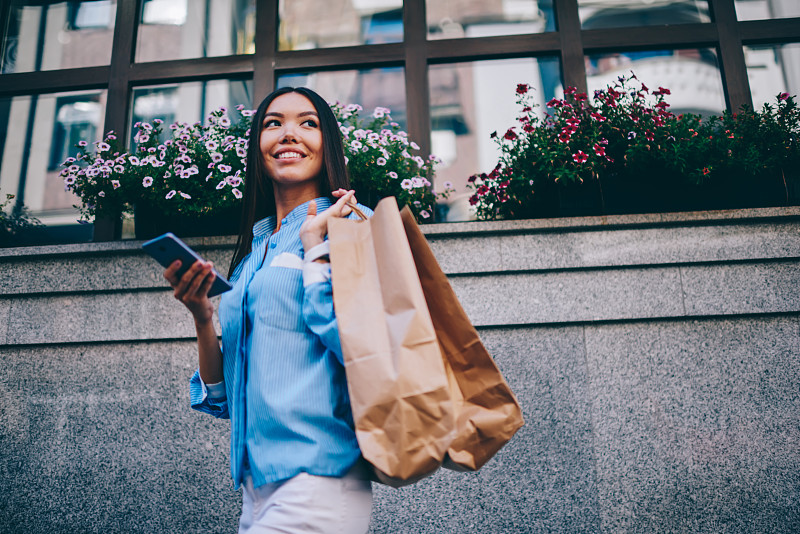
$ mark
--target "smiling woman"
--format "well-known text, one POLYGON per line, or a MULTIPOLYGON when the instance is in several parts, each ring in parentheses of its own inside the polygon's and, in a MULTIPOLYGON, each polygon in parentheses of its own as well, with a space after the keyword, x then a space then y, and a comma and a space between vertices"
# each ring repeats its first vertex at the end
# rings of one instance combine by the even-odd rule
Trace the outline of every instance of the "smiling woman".
POLYGON ((355 192, 349 191, 341 137, 332 111, 321 97, 307 88, 282 88, 265 98, 253 117, 248 146, 242 226, 229 278, 234 288, 222 296, 218 310, 223 339, 221 348, 212 319, 215 308, 206 295, 214 277, 211 264, 198 261, 178 279, 179 261, 164 272, 177 297, 193 314, 198 337, 199 367, 191 379, 190 394, 193 409, 231 420, 231 473, 236 487, 243 487, 243 505, 239 532, 367 532, 372 506, 371 484, 355 434, 332 296, 331 276, 325 240, 329 218, 348 216, 355 192))

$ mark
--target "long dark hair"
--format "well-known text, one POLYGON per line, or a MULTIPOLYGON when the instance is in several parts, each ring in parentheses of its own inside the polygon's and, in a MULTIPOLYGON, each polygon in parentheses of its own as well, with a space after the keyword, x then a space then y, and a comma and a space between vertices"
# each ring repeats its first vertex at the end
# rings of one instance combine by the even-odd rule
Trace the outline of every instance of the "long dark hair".
POLYGON ((323 166, 319 177, 320 191, 329 196, 331 191, 341 188, 349 189, 349 179, 347 173, 343 145, 337 120, 327 102, 313 90, 303 87, 283 87, 269 94, 259 105, 252 121, 246 160, 247 165, 239 234, 234 255, 229 268, 228 277, 232 276, 237 265, 250 253, 252 245, 252 230, 256 221, 276 214, 274 194, 271 178, 267 172, 260 148, 260 138, 264 125, 264 116, 269 106, 276 97, 292 92, 298 93, 309 99, 315 108, 319 117, 323 146, 323 166))

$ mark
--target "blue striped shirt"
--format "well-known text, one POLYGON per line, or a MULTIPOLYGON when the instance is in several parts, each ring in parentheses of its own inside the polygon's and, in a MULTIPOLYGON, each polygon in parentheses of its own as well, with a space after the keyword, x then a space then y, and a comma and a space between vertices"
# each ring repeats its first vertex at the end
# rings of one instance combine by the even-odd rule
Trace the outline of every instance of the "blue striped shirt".
MULTIPOLYGON (((306 203, 295 208, 282 220, 280 229, 275 234, 276 216, 267 217, 254 225, 252 251, 239 265, 231 278, 233 289, 222 296, 219 306, 219 316, 222 329, 224 396, 212 395, 196 371, 190 382, 191 406, 197 410, 231 420, 231 471, 235 487, 239 486, 248 470, 255 487, 290 478, 302 472, 323 476, 343 476, 361 455, 355 436, 333 302, 329 266, 316 263, 303 264, 303 249, 298 230, 308 213, 306 203)), ((319 213, 331 206, 329 198, 316 199, 319 213)))

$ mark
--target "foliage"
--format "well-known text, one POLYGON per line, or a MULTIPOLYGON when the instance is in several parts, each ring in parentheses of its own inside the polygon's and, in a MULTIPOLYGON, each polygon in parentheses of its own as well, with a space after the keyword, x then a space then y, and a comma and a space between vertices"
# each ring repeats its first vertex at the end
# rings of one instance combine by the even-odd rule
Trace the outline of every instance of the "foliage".
POLYGON ((170 124, 171 138, 162 141, 163 120, 155 119, 152 123, 136 123, 137 132, 134 137, 137 147, 133 154, 117 151, 116 137, 111 131, 103 141, 95 142, 95 153, 87 150, 88 143, 82 140, 78 145, 79 153, 76 158, 68 158, 61 173, 66 186, 82 198, 81 214, 86 218, 102 213, 131 212, 134 206, 142 203, 164 214, 178 213, 197 216, 235 208, 242 197, 242 188, 249 131, 253 112, 238 105, 236 122, 232 121, 224 107, 211 113, 207 125, 182 123, 170 124))
POLYGON ((19 209, 12 209, 8 213, 6 210, 11 202, 16 196, 12 194, 7 194, 4 202, 0 203, 0 242, 4 242, 9 241, 23 231, 34 227, 41 226, 41 222, 31 215, 27 207, 23 206, 19 209))
POLYGON ((798 160, 798 135, 800 131, 800 116, 794 98, 784 93, 779 95, 776 106, 766 104, 760 112, 744 109, 739 114, 725 112, 722 117, 702 118, 696 115, 674 115, 665 99, 671 90, 661 87, 652 91, 632 73, 629 77, 621 77, 606 89, 595 91, 593 101, 572 87, 567 88, 563 99, 554 98, 547 103, 547 112, 542 116, 536 113, 528 84, 518 84, 516 92, 521 111, 518 126, 511 127, 501 137, 494 133, 501 152, 500 160, 492 172, 471 176, 469 181, 474 192, 469 201, 481 219, 529 217, 555 191, 568 191, 595 185, 602 195, 603 184, 615 184, 623 188, 648 188, 653 191, 698 191, 711 185, 756 179, 766 173, 779 172, 798 160))
MULTIPOLYGON (((61 174, 66 187, 81 198, 80 214, 86 219, 100 214, 131 213, 136 205, 145 205, 156 213, 189 215, 195 217, 237 209, 243 194, 249 133, 254 112, 238 105, 232 119, 224 107, 210 113, 207 124, 175 123, 169 126, 171 137, 162 141, 164 123, 159 119, 135 124, 136 150, 131 153, 121 151, 113 132, 94 144, 94 151, 89 150, 89 142, 78 142, 78 154, 65 160, 61 174)), ((339 120, 352 183, 359 200, 395 195, 400 205, 408 204, 421 222, 431 216, 436 198, 431 188, 434 156, 424 160, 419 156, 412 156, 408 151, 419 149, 391 119, 388 108, 376 108, 371 120, 364 122, 357 116, 362 107, 333 105, 339 120)), ((449 190, 438 196, 446 198, 449 190)))
POLYGON ((359 114, 364 108, 354 104, 344 106, 334 102, 331 106, 338 121, 344 140, 348 172, 352 186, 359 196, 363 191, 370 198, 359 197, 360 201, 375 204, 378 199, 390 196, 396 197, 399 206, 408 205, 419 221, 424 221, 432 216, 436 198, 447 198, 452 191, 451 184, 445 184, 445 190, 438 194, 434 193, 431 183, 434 175, 434 164, 439 161, 432 154, 426 159, 419 155, 412 155, 412 151, 419 151, 420 147, 414 142, 409 140, 406 132, 402 131, 397 123, 392 121, 389 108, 377 107, 368 118, 362 118, 359 114))

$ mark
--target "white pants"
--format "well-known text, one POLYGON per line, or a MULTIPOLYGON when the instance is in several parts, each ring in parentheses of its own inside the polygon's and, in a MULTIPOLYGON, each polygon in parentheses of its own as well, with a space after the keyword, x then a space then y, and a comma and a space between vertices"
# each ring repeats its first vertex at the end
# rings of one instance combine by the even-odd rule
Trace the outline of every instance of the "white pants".
POLYGON ((297 534, 304 533, 345 534, 365 534, 369 527, 372 504, 371 484, 364 474, 364 469, 357 463, 355 468, 342 478, 316 476, 302 473, 288 480, 253 488, 252 478, 247 475, 243 489, 243 506, 239 526, 239 534, 297 534))

